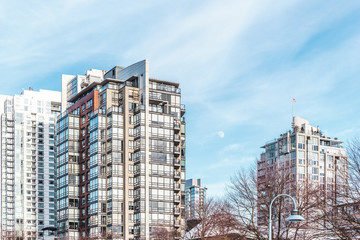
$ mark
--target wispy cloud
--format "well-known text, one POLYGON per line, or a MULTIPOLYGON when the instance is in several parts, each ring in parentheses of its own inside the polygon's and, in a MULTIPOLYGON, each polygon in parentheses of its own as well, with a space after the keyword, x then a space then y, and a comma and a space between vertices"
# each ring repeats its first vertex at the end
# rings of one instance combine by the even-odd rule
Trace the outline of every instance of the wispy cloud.
POLYGON ((244 148, 242 144, 238 143, 232 143, 228 145, 223 148, 220 152, 224 154, 225 153, 233 152, 234 151, 243 150, 244 148))
POLYGON ((58 82, 61 74, 67 69, 79 64, 85 65, 79 71, 68 74, 81 74, 86 70, 89 63, 96 64, 88 67, 96 68, 106 65, 115 65, 114 56, 125 51, 126 45, 130 45, 130 39, 127 39, 127 31, 131 31, 132 26, 128 23, 138 24, 131 16, 141 13, 151 6, 147 3, 138 5, 122 3, 115 1, 100 1, 66 0, 64 1, 53 1, 44 3, 40 1, 20 2, 14 1, 3 3, 0 10, 2 18, 0 27, 3 34, 0 40, 0 50, 2 58, 0 60, 0 70, 4 73, 4 78, 12 79, 12 85, 5 86, 4 91, 11 91, 22 86, 24 82, 34 82, 42 81, 44 76, 48 77, 56 72, 54 82, 58 82))
POLYGON ((130 1, 104 1, 67 0, 43 2, 39 1, 9 1, 0 4, 0 68, 3 84, 0 94, 12 94, 29 85, 60 90, 60 73, 81 74, 89 68, 100 68, 109 69, 114 65, 124 66, 145 58, 150 59, 150 74, 155 77, 179 82, 182 89, 182 100, 187 106, 187 177, 203 177, 213 188, 220 188, 236 168, 252 162, 260 154, 263 142, 274 137, 290 128, 292 96, 297 100, 294 109, 295 114, 309 119, 311 123, 318 125, 332 135, 346 138, 360 133, 355 126, 359 125, 360 114, 356 110, 360 103, 358 94, 360 70, 359 66, 360 34, 358 27, 360 20, 360 3, 355 1, 339 2, 320 1, 306 2, 297 0, 285 1, 189 1, 152 1, 137 3, 130 1))
POLYGON ((217 169, 221 168, 238 167, 236 168, 240 167, 240 164, 247 164, 255 160, 255 157, 251 156, 243 157, 245 156, 238 156, 234 158, 232 158, 226 157, 210 165, 209 165, 208 169, 217 169))

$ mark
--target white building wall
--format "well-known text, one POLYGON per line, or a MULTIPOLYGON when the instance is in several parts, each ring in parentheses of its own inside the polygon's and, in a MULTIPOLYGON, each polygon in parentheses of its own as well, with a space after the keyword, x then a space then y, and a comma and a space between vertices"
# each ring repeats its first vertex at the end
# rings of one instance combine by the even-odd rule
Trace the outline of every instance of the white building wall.
MULTIPOLYGON (((21 95, 16 95, 7 99, 6 102, 7 107, 2 115, 2 119, 6 122, 14 118, 14 136, 2 136, 2 141, 13 141, 15 148, 13 168, 7 167, 12 163, 11 158, 2 158, 2 172, 12 172, 6 176, 12 177, 13 183, 9 185, 3 184, 6 179, 2 177, 2 184, 5 188, 2 197, 3 202, 9 196, 14 195, 15 215, 11 215, 2 216, 3 230, 6 223, 11 230, 11 226, 15 227, 16 235, 25 239, 32 238, 38 238, 42 228, 56 225, 55 212, 55 205, 50 202, 50 198, 55 202, 55 177, 53 173, 53 179, 49 179, 50 173, 50 163, 54 163, 55 148, 53 140, 49 139, 50 134, 54 135, 56 117, 60 110, 61 92, 42 90, 38 91, 24 90, 21 95), (52 181, 52 190, 49 189, 49 182, 52 181), (50 208, 52 208, 54 213, 50 214, 50 208), (40 152, 44 154, 40 157, 40 152)), ((2 124, 2 130, 8 131, 7 125, 2 124)), ((6 232, 2 232, 3 236, 15 233, 6 232)), ((6 144, 5 148, 10 148, 11 145, 6 144)), ((52 172, 54 171, 54 165, 52 165, 52 172)), ((3 209, 1 213, 6 213, 3 209)))

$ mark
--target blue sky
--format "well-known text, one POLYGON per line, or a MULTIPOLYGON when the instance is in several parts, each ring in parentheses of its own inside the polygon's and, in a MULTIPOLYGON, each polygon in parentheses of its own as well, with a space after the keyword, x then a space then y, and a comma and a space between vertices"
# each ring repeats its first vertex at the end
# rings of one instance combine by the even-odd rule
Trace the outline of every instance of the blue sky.
POLYGON ((187 112, 187 177, 201 178, 211 196, 221 196, 230 177, 240 168, 250 166, 261 153, 260 145, 290 128, 292 98, 296 99, 295 114, 309 120, 313 125, 318 126, 329 136, 339 138, 347 142, 360 133, 359 95, 360 83, 360 3, 356 1, 259 1, 253 0, 213 1, 120 1, 63 0, 59 1, 3 1, 0 6, 0 59, 1 83, 0 94, 15 94, 26 88, 60 90, 61 74, 83 74, 88 68, 109 69, 115 65, 126 66, 146 58, 150 60, 150 73, 154 77, 180 83, 187 112))

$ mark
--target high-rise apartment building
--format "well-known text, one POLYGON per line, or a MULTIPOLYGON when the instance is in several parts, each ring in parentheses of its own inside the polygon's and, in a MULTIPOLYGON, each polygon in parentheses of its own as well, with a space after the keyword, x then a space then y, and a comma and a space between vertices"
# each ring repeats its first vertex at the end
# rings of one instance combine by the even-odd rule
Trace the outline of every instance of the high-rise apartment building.
MULTIPOLYGON (((294 197, 299 198, 306 196, 307 192, 306 187, 310 186, 318 188, 324 195, 333 193, 342 190, 346 191, 348 187, 348 157, 345 149, 341 146, 342 142, 336 138, 332 139, 324 135, 318 127, 311 126, 307 120, 297 117, 293 117, 292 130, 285 133, 281 134, 279 138, 267 142, 263 147, 265 150, 258 161, 257 166, 258 192, 265 192, 269 184, 269 176, 277 176, 284 177, 288 180, 283 188, 283 193, 289 194, 294 197)), ((266 225, 268 220, 265 216, 267 209, 264 211, 258 211, 258 225, 266 225)), ((258 204, 262 204, 263 199, 259 198, 258 204)), ((279 178, 274 180, 277 183, 281 182, 279 178)))
POLYGON ((125 68, 115 67, 108 71, 90 70, 83 76, 63 75, 62 85, 63 111, 57 122, 57 186, 58 236, 62 239, 104 239, 108 238, 121 239, 152 239, 154 234, 160 229, 181 235, 184 231, 185 202, 185 121, 183 117, 185 109, 181 102, 180 88, 178 83, 149 78, 148 61, 144 60, 125 68))
POLYGON ((24 90, 20 95, 0 97, 1 111, 1 169, 0 173, 1 187, 0 209, 1 219, 1 239, 52 239, 52 237, 44 237, 42 229, 45 227, 55 227, 56 223, 55 168, 55 131, 56 117, 60 112, 61 93, 47 90, 34 91, 32 89, 24 90))
POLYGON ((185 190, 186 194, 185 196, 186 210, 186 219, 189 220, 195 219, 197 218, 198 208, 205 204, 206 198, 206 192, 207 188, 203 186, 201 186, 201 179, 190 179, 186 180, 185 190))

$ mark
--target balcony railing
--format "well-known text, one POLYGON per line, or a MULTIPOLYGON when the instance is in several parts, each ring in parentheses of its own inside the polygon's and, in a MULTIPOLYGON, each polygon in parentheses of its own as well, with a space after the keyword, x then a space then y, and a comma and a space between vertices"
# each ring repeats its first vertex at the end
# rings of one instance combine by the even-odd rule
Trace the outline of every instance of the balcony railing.
POLYGON ((174 178, 180 178, 181 177, 181 173, 179 172, 174 172, 174 178))
POLYGON ((178 147, 174 147, 174 153, 180 154, 180 148, 178 147))
POLYGON ((157 85, 150 85, 150 89, 164 91, 169 92, 176 93, 180 94, 181 93, 181 89, 180 88, 176 88, 172 86, 165 85, 159 84, 155 84, 157 85))
POLYGON ((179 215, 180 213, 180 209, 178 208, 174 208, 174 213, 175 215, 179 215))

